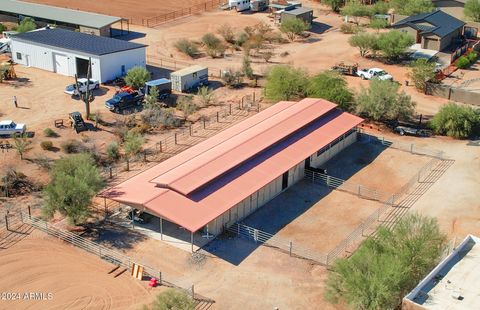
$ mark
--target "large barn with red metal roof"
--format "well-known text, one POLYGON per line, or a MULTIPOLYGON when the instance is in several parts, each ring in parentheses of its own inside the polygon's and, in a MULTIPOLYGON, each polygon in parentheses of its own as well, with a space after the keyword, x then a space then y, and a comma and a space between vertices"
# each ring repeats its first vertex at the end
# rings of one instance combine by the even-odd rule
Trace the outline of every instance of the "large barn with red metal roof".
POLYGON ((230 226, 252 213, 267 202, 303 178, 305 167, 318 167, 349 145, 357 140, 357 126, 362 122, 361 118, 338 109, 336 105, 323 99, 305 99, 298 102, 282 101, 263 111, 186 150, 108 190, 104 195, 111 199, 159 217, 161 221, 167 221, 189 231, 193 240, 194 232, 201 231, 210 234, 217 235, 230 226))

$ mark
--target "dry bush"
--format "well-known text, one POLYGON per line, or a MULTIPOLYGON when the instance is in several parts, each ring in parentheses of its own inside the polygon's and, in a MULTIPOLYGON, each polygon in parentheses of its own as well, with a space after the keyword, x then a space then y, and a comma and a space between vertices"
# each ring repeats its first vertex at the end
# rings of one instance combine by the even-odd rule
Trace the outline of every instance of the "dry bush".
POLYGON ((60 146, 63 152, 67 154, 71 154, 83 152, 88 150, 87 149, 83 143, 77 140, 73 139, 70 139, 60 144, 60 146))
POLYGON ((51 141, 42 141, 40 144, 41 148, 44 150, 51 150, 53 147, 53 142, 51 141))

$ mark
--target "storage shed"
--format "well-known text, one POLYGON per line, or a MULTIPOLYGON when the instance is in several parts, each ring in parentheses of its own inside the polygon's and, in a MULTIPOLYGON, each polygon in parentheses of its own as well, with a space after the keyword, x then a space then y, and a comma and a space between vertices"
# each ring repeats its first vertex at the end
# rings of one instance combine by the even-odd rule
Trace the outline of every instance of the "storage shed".
POLYGON ((98 80, 103 83, 124 75, 131 68, 135 66, 146 66, 146 45, 110 38, 61 29, 46 29, 18 34, 11 37, 11 48, 13 61, 19 64, 38 68, 68 76, 86 77, 88 68, 88 61, 91 57, 92 65, 92 78, 98 80))
POLYGON ((285 21, 286 20, 294 18, 301 19, 306 23, 309 25, 311 25, 313 21, 313 9, 308 8, 304 7, 299 7, 292 10, 288 10, 282 11, 281 16, 281 22, 285 21))
POLYGON ((103 196, 148 213, 160 218, 160 233, 163 239, 163 227, 169 222, 191 233, 192 251, 195 232, 202 231, 209 236, 216 235, 249 215, 294 184, 304 178, 305 169, 320 166, 356 140, 357 136, 356 126, 362 122, 361 118, 339 110, 335 104, 322 99, 305 99, 298 102, 282 101, 260 112, 204 141, 113 187, 104 192, 103 196))
POLYGON ((181 92, 193 89, 200 86, 207 85, 208 83, 208 67, 198 65, 194 65, 174 72, 170 74, 172 85, 172 89, 181 92))
POLYGON ((18 22, 25 17, 32 17, 38 25, 42 27, 48 24, 79 31, 100 36, 112 36, 111 26, 118 23, 121 29, 121 33, 129 30, 129 24, 128 20, 124 18, 82 11, 63 8, 47 5, 11 0, 0 0, 0 22, 18 22))

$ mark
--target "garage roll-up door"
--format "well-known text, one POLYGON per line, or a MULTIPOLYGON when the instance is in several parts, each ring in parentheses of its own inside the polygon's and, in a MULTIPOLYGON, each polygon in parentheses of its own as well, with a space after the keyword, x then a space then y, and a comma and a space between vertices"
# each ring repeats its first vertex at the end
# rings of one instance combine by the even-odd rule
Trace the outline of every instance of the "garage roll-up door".
POLYGON ((54 59, 54 71, 59 74, 66 75, 68 75, 69 72, 68 67, 68 58, 66 55, 54 53, 53 55, 54 59))

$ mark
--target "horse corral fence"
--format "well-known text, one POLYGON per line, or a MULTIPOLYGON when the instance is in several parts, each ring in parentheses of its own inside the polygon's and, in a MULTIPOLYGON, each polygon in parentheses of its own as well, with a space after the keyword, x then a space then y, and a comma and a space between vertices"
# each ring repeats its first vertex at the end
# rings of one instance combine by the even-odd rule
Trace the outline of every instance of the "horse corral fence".
POLYGON ((414 154, 431 157, 431 160, 426 164, 395 194, 386 193, 373 188, 354 183, 338 178, 307 169, 305 169, 305 179, 313 183, 330 188, 347 192, 351 194, 356 195, 360 198, 374 200, 379 202, 383 205, 371 214, 358 225, 353 231, 328 253, 321 253, 299 246, 292 241, 283 239, 271 234, 252 227, 247 226, 241 223, 236 223, 227 230, 243 238, 251 240, 255 242, 277 248, 291 256, 295 256, 310 260, 324 265, 329 266, 333 264, 335 260, 347 253, 353 252, 363 239, 375 233, 382 218, 389 209, 393 208, 403 195, 408 194, 409 189, 413 187, 416 183, 420 183, 426 179, 444 157, 443 152, 435 150, 419 147, 413 144, 407 144, 389 141, 382 137, 374 136, 359 132, 359 140, 365 143, 371 143, 378 144, 414 154))
POLYGON ((197 4, 190 7, 182 8, 178 10, 166 13, 156 16, 149 18, 144 18, 128 17, 129 23, 149 27, 155 27, 164 23, 175 20, 180 18, 185 17, 215 9, 219 8, 223 4, 225 3, 225 0, 211 0, 203 3, 197 4))
MULTIPOLYGON (((173 70, 177 70, 192 66, 197 64, 189 62, 172 58, 159 57, 155 56, 148 56, 147 61, 147 65, 155 67, 168 69, 173 70)), ((223 74, 223 70, 215 67, 208 66, 208 73, 209 77, 222 78, 223 74)))
MULTIPOLYGON (((109 248, 69 231, 61 229, 37 217, 32 216, 29 212, 21 212, 17 214, 20 218, 21 222, 46 233, 51 236, 55 237, 94 255, 119 267, 129 270, 132 268, 133 264, 139 265, 143 267, 143 274, 152 278, 157 278, 159 285, 167 286, 181 290, 197 301, 209 302, 213 302, 213 301, 196 293, 193 285, 186 288, 170 279, 166 279, 166 276, 160 271, 150 266, 144 264, 138 260, 119 252, 109 248)), ((8 228, 8 221, 7 223, 7 230, 8 228)))

